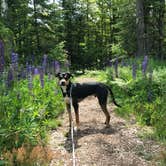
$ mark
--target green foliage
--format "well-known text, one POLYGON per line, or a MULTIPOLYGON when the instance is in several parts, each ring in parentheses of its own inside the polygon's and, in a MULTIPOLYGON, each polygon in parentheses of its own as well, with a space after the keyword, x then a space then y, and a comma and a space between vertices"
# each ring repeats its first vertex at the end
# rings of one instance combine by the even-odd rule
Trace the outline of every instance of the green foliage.
POLYGON ((12 35, 12 33, 10 29, 8 28, 0 21, 0 38, 3 39, 5 38, 5 40, 7 36, 8 37, 12 35))
POLYGON ((14 84, 13 88, 9 89, 8 91, 4 91, 2 85, 0 88, 1 95, 0 104, 0 153, 6 150, 10 150, 10 151, 14 148, 18 148, 25 144, 35 145, 46 138, 46 128, 48 121, 55 119, 58 115, 63 112, 64 108, 63 106, 63 102, 61 102, 61 93, 58 94, 59 90, 54 79, 50 80, 45 76, 45 87, 41 89, 39 77, 35 77, 33 83, 33 87, 32 91, 29 91, 28 84, 27 80, 22 80, 14 84))
POLYGON ((55 59, 61 62, 65 62, 67 58, 67 54, 64 49, 64 42, 61 42, 55 46, 56 47, 51 50, 50 51, 50 56, 48 56, 52 59, 55 59))
POLYGON ((92 69, 94 68, 101 69, 108 60, 115 56, 117 57, 125 55, 127 56, 131 56, 135 55, 140 43, 144 43, 145 47, 144 49, 148 55, 155 56, 159 59, 164 59, 165 57, 164 53, 165 49, 165 36, 163 35, 165 31, 165 27, 164 23, 165 19, 164 15, 165 11, 165 0, 145 0, 142 5, 144 10, 140 10, 143 12, 144 26, 142 26, 142 31, 144 36, 140 37, 140 41, 138 43, 138 21, 142 19, 137 18, 137 1, 125 0, 89 0, 85 1, 81 0, 59 1, 49 2, 46 0, 36 1, 32 2, 27 0, 16 0, 14 1, 3 1, 3 5, 0 6, 0 11, 2 11, 0 18, 0 37, 4 41, 8 38, 8 42, 5 42, 5 47, 7 51, 6 59, 10 58, 9 50, 15 50, 19 55, 19 60, 25 64, 27 59, 34 61, 38 65, 41 61, 43 54, 48 54, 53 57, 63 60, 66 53, 68 54, 68 60, 71 61, 72 67, 78 69, 92 69), (61 51, 63 46, 63 41, 66 52, 61 51), (32 56, 33 54, 35 58, 31 60, 32 56))
POLYGON ((152 79, 153 80, 149 79, 149 74, 147 73, 146 77, 141 74, 140 70, 137 71, 137 78, 134 80, 132 79, 131 70, 129 67, 119 67, 119 78, 114 78, 114 73, 112 68, 107 69, 106 76, 107 74, 107 82, 111 87, 112 85, 113 92, 116 92, 115 97, 120 105, 122 105, 122 108, 117 108, 116 111, 118 113, 122 116, 128 117, 132 114, 134 114, 135 115, 138 122, 144 125, 150 125, 154 127, 156 132, 156 135, 161 139, 166 139, 166 132, 165 128, 166 124, 165 118, 166 120, 166 115, 165 111, 166 105, 166 95, 165 91, 166 87, 166 72, 165 67, 161 67, 156 65, 154 68, 152 79))
POLYGON ((61 126, 61 121, 53 119, 46 121, 45 124, 49 129, 53 130, 57 128, 59 126, 61 126))
MULTIPOLYGON (((38 65, 41 61, 42 54, 49 53, 50 49, 54 49, 55 45, 63 41, 63 36, 62 32, 63 28, 62 11, 57 4, 58 3, 52 4, 48 3, 48 1, 44 0, 38 1, 34 1, 32 4, 32 1, 24 0, 20 1, 20 0, 14 1, 4 1, 6 7, 4 13, 0 17, 0 22, 2 22, 5 28, 5 29, 0 25, 0 38, 2 37, 4 41, 7 35, 10 39, 10 43, 6 43, 5 47, 11 51, 12 50, 16 51, 19 55, 20 62, 27 63, 25 62, 28 58, 30 60, 31 56, 35 54, 35 59, 32 60, 38 65), (8 31, 11 33, 4 33, 8 31), (12 48, 9 47, 12 45, 12 48), (2 31, 3 29, 3 33, 1 33, 2 31)), ((2 8, 2 5, 0 5, 0 8, 2 8)), ((10 58, 8 53, 8 59, 10 58)))
POLYGON ((122 47, 120 44, 120 43, 116 44, 112 44, 111 50, 113 55, 115 56, 119 55, 123 55, 127 53, 126 52, 122 47))
POLYGON ((12 44, 11 39, 13 39, 13 33, 10 28, 6 27, 8 26, 5 26, 3 22, 2 23, 0 19, 0 41, 1 39, 4 43, 5 47, 5 61, 6 59, 5 63, 7 64, 9 61, 9 55, 8 57, 10 50, 11 52, 12 44))
POLYGON ((164 96, 164 98, 159 97, 156 99, 156 103, 154 103, 154 111, 151 117, 151 123, 155 126, 157 134, 159 137, 165 139, 166 135, 166 129, 165 131, 166 123, 166 110, 165 112, 166 104, 166 96, 164 96))

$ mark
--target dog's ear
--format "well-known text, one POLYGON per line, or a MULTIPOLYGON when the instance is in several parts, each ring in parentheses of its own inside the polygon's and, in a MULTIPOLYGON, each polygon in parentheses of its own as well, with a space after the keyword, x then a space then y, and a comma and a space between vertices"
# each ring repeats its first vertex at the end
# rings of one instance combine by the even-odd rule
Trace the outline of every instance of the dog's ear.
POLYGON ((56 74, 55 77, 59 77, 60 76, 60 72, 56 74))
POLYGON ((67 74, 70 79, 70 77, 73 78, 73 75, 72 74, 68 72, 67 74))

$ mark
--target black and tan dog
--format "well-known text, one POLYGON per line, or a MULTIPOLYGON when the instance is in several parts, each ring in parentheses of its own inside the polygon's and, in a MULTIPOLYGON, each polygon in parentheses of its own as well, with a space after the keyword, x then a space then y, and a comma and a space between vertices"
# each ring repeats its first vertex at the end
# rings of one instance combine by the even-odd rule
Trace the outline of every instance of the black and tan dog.
POLYGON ((78 129, 79 125, 79 107, 78 103, 82 100, 88 96, 93 95, 98 98, 98 101, 100 105, 102 110, 104 113, 106 117, 106 119, 105 123, 108 128, 110 120, 110 115, 107 109, 107 98, 110 91, 111 97, 112 95, 113 102, 116 106, 120 107, 116 102, 114 98, 114 96, 111 89, 106 85, 102 83, 97 82, 87 83, 72 83, 70 79, 73 76, 69 73, 59 73, 55 76, 59 78, 59 84, 61 88, 66 105, 66 106, 69 116, 70 128, 71 126, 71 112, 70 101, 70 97, 72 97, 72 104, 74 108, 76 119, 76 124, 78 129))

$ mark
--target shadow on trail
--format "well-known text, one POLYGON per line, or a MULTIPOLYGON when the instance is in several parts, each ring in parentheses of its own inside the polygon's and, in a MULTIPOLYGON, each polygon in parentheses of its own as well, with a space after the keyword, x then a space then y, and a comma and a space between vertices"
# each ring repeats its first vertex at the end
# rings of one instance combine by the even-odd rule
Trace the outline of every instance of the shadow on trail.
MULTIPOLYGON (((74 139, 75 145, 75 149, 79 148, 83 145, 78 145, 78 141, 79 139, 90 135, 94 135, 95 138, 95 134, 111 135, 112 135, 118 132, 118 129, 116 129, 113 127, 112 126, 108 127, 96 128, 95 126, 95 129, 93 124, 93 126, 87 125, 85 125, 81 127, 84 127, 82 128, 76 132, 74 132, 74 139)), ((72 144, 71 135, 71 131, 69 130, 67 134, 67 138, 64 145, 65 149, 70 153, 72 152, 72 144)))

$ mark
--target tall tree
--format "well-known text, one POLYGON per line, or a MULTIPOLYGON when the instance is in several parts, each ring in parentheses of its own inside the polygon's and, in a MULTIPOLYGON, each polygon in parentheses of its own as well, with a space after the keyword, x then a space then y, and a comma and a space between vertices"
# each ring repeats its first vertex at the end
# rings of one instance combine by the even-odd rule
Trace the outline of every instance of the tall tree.
POLYGON ((165 8, 165 0, 160 0, 159 5, 159 9, 158 24, 158 31, 159 35, 158 46, 158 54, 159 58, 164 59, 164 24, 165 8))
POLYGON ((39 5, 37 0, 33 0, 33 10, 34 14, 33 12, 34 18, 34 27, 36 39, 36 44, 37 50, 36 48, 37 52, 35 53, 39 54, 41 50, 40 47, 41 47, 40 44, 39 27, 38 26, 38 18, 37 13, 38 15, 37 6, 38 5, 39 5))
POLYGON ((145 31, 144 16, 144 0, 137 0, 136 3, 136 17, 137 33, 137 56, 145 56, 146 52, 145 51, 145 31))

